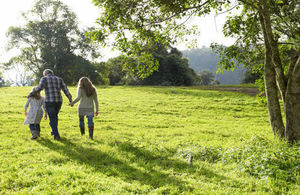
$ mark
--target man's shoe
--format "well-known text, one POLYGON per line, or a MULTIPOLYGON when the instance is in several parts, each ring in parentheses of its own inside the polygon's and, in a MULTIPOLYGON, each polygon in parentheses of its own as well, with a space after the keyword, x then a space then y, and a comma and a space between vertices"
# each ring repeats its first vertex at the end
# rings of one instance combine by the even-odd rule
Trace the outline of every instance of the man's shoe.
POLYGON ((32 135, 31 140, 34 140, 38 138, 38 136, 33 136, 32 135))

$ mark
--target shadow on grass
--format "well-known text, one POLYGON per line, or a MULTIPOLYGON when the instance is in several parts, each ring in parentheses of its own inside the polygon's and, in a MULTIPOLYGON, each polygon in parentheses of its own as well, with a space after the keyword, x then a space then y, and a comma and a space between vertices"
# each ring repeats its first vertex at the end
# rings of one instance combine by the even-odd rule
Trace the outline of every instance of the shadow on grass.
MULTIPOLYGON (((183 181, 173 176, 154 169, 150 166, 145 165, 149 162, 145 161, 143 162, 139 160, 138 168, 132 166, 127 162, 123 160, 118 159, 107 153, 93 148, 85 147, 74 143, 64 138, 62 138, 60 142, 53 141, 46 139, 42 139, 38 140, 38 143, 52 150, 56 151, 69 158, 81 164, 92 167, 95 171, 100 172, 108 176, 121 178, 125 181, 131 183, 137 181, 144 185, 149 185, 154 188, 159 188, 165 186, 173 186, 177 188, 181 191, 193 191, 193 188, 183 181), (139 168, 141 164, 143 168, 139 168)), ((151 153, 137 150, 137 149, 130 146, 125 147, 128 148, 128 152, 134 153, 138 156, 141 155, 140 159, 147 157, 150 163, 150 159, 156 159, 151 153)), ((186 166, 178 162, 174 162, 170 164, 173 166, 176 164, 179 164, 175 166, 186 166)), ((129 158, 130 162, 135 162, 135 159, 129 158)), ((166 169, 168 166, 166 165, 162 168, 166 169)), ((119 147, 124 148, 123 145, 119 147)))
MULTIPOLYGON (((151 172, 155 171, 152 167, 158 167, 162 170, 168 170, 173 169, 175 174, 181 174, 186 175, 186 173, 191 174, 194 176, 203 176, 207 178, 212 178, 212 183, 218 184, 219 181, 226 180, 233 180, 226 177, 218 174, 211 170, 203 167, 191 166, 186 162, 180 160, 172 159, 174 151, 169 152, 171 153, 168 157, 168 152, 166 152, 162 155, 158 153, 156 154, 147 150, 146 149, 134 146, 131 142, 123 142, 117 141, 110 146, 116 146, 127 155, 126 158, 133 162, 138 163, 139 167, 143 167, 145 170, 149 170, 151 172)), ((162 179, 161 181, 163 181, 163 177, 162 179)), ((236 182, 238 181, 233 181, 236 182)))

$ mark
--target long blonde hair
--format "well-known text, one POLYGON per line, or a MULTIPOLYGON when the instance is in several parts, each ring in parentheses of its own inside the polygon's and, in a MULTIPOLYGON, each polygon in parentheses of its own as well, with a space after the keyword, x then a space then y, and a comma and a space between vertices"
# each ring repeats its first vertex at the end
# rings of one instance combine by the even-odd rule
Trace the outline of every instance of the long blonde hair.
POLYGON ((81 77, 83 78, 80 78, 78 85, 78 87, 83 88, 86 93, 87 97, 89 97, 96 93, 96 89, 90 80, 86 77, 81 77))

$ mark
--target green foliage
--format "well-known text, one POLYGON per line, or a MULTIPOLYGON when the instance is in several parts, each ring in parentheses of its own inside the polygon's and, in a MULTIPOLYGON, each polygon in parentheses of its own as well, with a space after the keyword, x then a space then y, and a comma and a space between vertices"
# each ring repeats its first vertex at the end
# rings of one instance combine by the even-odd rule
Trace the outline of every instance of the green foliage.
POLYGON ((72 68, 69 70, 65 70, 65 71, 62 75, 62 77, 66 83, 73 85, 77 84, 77 83, 81 77, 85 77, 83 76, 90 78, 93 83, 98 84, 100 76, 96 66, 94 63, 92 63, 88 60, 80 56, 73 56, 71 60, 70 61, 71 66, 72 64, 72 68))
POLYGON ((263 137, 257 136, 253 136, 250 140, 244 141, 244 145, 240 147, 231 147, 226 149, 221 147, 207 146, 199 146, 195 145, 191 148, 178 150, 179 155, 186 159, 191 154, 193 154, 194 160, 199 160, 214 163, 222 162, 226 164, 237 163, 242 172, 244 172, 266 182, 269 181, 272 186, 271 191, 277 193, 286 193, 290 191, 293 186, 288 184, 299 184, 300 170, 299 166, 300 162, 299 157, 300 157, 299 146, 288 146, 287 143, 276 140, 271 141, 263 137))
POLYGON ((163 45, 166 48, 178 41, 186 39, 184 36, 197 33, 197 31, 193 28, 187 28, 184 22, 180 23, 176 22, 179 20, 188 18, 194 15, 209 13, 212 8, 218 8, 225 2, 221 1, 216 2, 212 1, 202 2, 204 1, 179 1, 151 0, 147 1, 139 0, 125 0, 121 1, 109 0, 93 0, 93 3, 103 11, 100 17, 97 21, 99 28, 89 33, 91 40, 100 42, 104 45, 108 44, 108 40, 114 40, 113 46, 130 57, 137 58, 139 62, 143 66, 137 66, 135 70, 139 77, 144 78, 150 75, 155 70, 157 70, 158 62, 153 60, 153 52, 163 45))
MULTIPOLYGON (((59 118, 59 130, 62 137, 61 141, 54 141, 50 133, 49 121, 44 119, 41 123, 41 138, 35 141, 30 140, 31 135, 28 126, 21 125, 24 118, 24 105, 26 101, 26 96, 32 87, 4 87, 0 89, 0 132, 1 136, 0 149, 0 194, 115 194, 220 194, 296 194, 299 190, 299 150, 298 146, 287 147, 284 143, 274 140, 269 126, 267 109, 265 104, 261 104, 255 97, 237 93, 206 90, 196 87, 110 87, 97 86, 100 108, 99 116, 94 118, 95 128, 94 141, 89 140, 87 135, 81 137, 78 125, 77 108, 68 106, 65 96, 59 118), (193 157, 192 166, 187 162, 190 153, 193 157)), ((76 87, 68 87, 72 95, 76 95, 76 87)))
POLYGON ((213 84, 214 78, 213 74, 211 72, 207 71, 203 70, 205 71, 201 71, 198 76, 199 77, 199 81, 200 85, 209 85, 213 84))
MULTIPOLYGON (((240 66, 253 71, 254 75, 258 73, 259 68, 261 73, 263 69, 262 65, 264 58, 264 47, 259 16, 256 10, 246 2, 238 1, 233 6, 231 1, 179 1, 151 0, 146 2, 141 0, 115 1, 93 0, 94 4, 103 9, 103 14, 98 20, 100 28, 90 33, 91 39, 105 44, 109 36, 114 35, 114 46, 130 56, 140 58, 142 62, 145 57, 152 59, 144 62, 149 65, 142 64, 142 68, 138 67, 131 67, 143 78, 153 73, 153 68, 157 71, 157 62, 153 62, 153 56, 151 56, 151 51, 155 50, 162 44, 167 47, 182 40, 187 35, 198 33, 192 28, 186 28, 185 22, 177 22, 181 20, 187 20, 192 16, 196 15, 201 16, 214 11, 222 11, 232 6, 237 9, 238 14, 230 14, 224 26, 223 31, 225 36, 237 38, 236 43, 229 47, 223 47, 216 43, 211 46, 221 57, 219 64, 221 73, 224 70, 233 70, 240 66), (149 74, 144 73, 149 72, 149 74)), ((275 1, 271 0, 269 4, 275 31, 278 40, 288 43, 294 42, 289 47, 289 55, 281 55, 288 62, 299 40, 298 31, 299 22, 296 17, 299 12, 295 1, 275 1)), ((287 68, 287 62, 283 65, 287 68)))
POLYGON ((182 57, 182 53, 175 48, 170 48, 169 52, 165 48, 161 47, 153 53, 153 55, 160 65, 158 71, 153 73, 153 74, 140 82, 140 84, 145 85, 159 85, 174 86, 178 86, 182 85, 187 86, 196 85, 195 81, 197 76, 193 69, 190 68, 187 59, 186 59, 182 57))
POLYGON ((129 64, 126 60, 125 63, 125 68, 132 70, 134 72, 136 72, 136 76, 137 74, 139 78, 145 78, 152 74, 153 72, 158 70, 159 64, 158 62, 152 54, 153 53, 148 53, 144 51, 141 51, 135 63, 131 64, 129 64), (134 68, 127 68, 131 66, 129 65, 134 65, 134 68))
POLYGON ((96 83, 103 85, 109 85, 110 81, 109 80, 109 68, 106 64, 105 62, 101 62, 99 63, 94 63, 94 65, 96 68, 95 72, 97 72, 98 76, 97 75, 96 81, 93 82, 96 83))
POLYGON ((38 0, 31 10, 22 15, 26 22, 26 26, 18 27, 11 26, 8 30, 9 43, 8 46, 9 49, 16 48, 20 49, 21 54, 10 59, 5 65, 8 67, 22 65, 26 68, 34 73, 37 82, 42 75, 43 70, 47 68, 53 69, 56 75, 64 77, 66 83, 71 84, 78 80, 78 76, 74 77, 73 75, 79 75, 77 74, 88 75, 92 79, 97 76, 93 74, 96 69, 88 59, 91 57, 97 57, 99 54, 96 54, 97 48, 96 44, 90 44, 90 40, 85 36, 85 32, 78 29, 76 15, 64 4, 57 0, 38 0))
POLYGON ((188 65, 188 61, 182 57, 182 53, 175 48, 171 48, 168 52, 163 46, 155 51, 151 54, 154 58, 160 65, 157 71, 153 72, 151 75, 146 78, 142 79, 136 76, 141 70, 136 69, 138 63, 139 65, 138 59, 127 57, 129 56, 120 56, 115 58, 109 59, 106 63, 110 70, 109 77, 111 85, 125 85, 123 84, 132 85, 157 85, 178 86, 182 85, 189 86, 195 84, 196 75, 192 69, 188 65), (133 72, 130 70, 135 70, 133 72))
POLYGON ((117 57, 109 59, 105 64, 109 69, 109 74, 108 76, 110 85, 122 84, 121 82, 124 77, 126 76, 126 72, 123 68, 125 62, 122 60, 124 59, 123 56, 119 56, 117 57))
MULTIPOLYGON (((284 183, 289 182, 296 183, 299 178, 300 168, 299 166, 300 162, 299 158, 300 154, 299 147, 295 146, 289 147, 287 143, 277 142, 274 146, 274 141, 272 142, 262 137, 256 137, 243 147, 242 165, 245 171, 250 174, 262 179, 271 178, 274 185, 281 185, 284 183)), ((281 187, 285 188, 285 184, 281 187)))
MULTIPOLYGON (((263 40, 262 30, 259 21, 259 15, 256 10, 245 2, 243 10, 242 8, 239 14, 230 16, 223 27, 224 36, 238 38, 234 45, 227 47, 225 47, 216 43, 211 46, 215 52, 219 54, 221 58, 219 64, 220 68, 225 70, 234 69, 237 65, 241 64, 248 69, 252 71, 252 74, 257 75, 258 83, 262 83, 258 80, 263 80, 263 70, 265 46, 263 40)), ((268 4, 270 11, 275 38, 279 44, 278 48, 280 53, 281 60, 286 77, 288 68, 292 58, 298 55, 297 54, 299 39, 298 35, 299 30, 296 26, 300 24, 299 20, 295 20, 295 15, 299 14, 299 10, 296 8, 297 6, 295 1, 288 0, 283 3, 280 1, 271 0, 268 4)))
POLYGON ((256 72, 254 72, 254 71, 250 69, 250 71, 248 68, 248 70, 244 72, 243 84, 244 83, 252 83, 252 84, 256 82, 258 79, 262 78, 262 73, 256 72))

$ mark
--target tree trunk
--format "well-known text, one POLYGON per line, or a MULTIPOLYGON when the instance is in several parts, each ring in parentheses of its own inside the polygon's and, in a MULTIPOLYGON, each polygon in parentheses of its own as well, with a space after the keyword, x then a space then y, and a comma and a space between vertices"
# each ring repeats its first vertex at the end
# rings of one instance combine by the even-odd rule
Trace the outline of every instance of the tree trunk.
POLYGON ((259 11, 262 16, 263 16, 264 24, 264 28, 267 38, 272 54, 272 60, 276 74, 276 79, 283 102, 285 102, 286 88, 286 80, 284 76, 284 73, 281 61, 277 42, 274 38, 273 32, 271 24, 269 9, 267 0, 259 0, 260 5, 259 6, 259 11))
MULTIPOLYGON (((272 61, 276 74, 276 79, 282 98, 283 102, 286 121, 285 133, 285 137, 290 143, 294 143, 299 141, 300 135, 300 58, 298 55, 296 63, 291 63, 288 76, 288 81, 285 79, 277 42, 274 38, 273 32, 271 27, 271 23, 269 9, 268 5, 267 0, 259 0, 258 3, 259 3, 258 7, 265 41, 266 51, 269 49, 271 50, 272 61)), ((266 78, 266 83, 270 80, 266 78)), ((266 84, 266 91, 268 87, 268 84, 266 84)), ((268 75, 265 74, 267 78, 268 75)))
POLYGON ((276 82, 276 73, 274 67, 272 63, 272 54, 271 50, 266 33, 263 17, 261 14, 259 14, 260 22, 262 28, 264 39, 265 51, 264 72, 264 79, 266 96, 268 108, 270 124, 275 137, 276 136, 277 136, 281 138, 284 138, 285 134, 284 132, 285 128, 283 123, 280 104, 279 103, 278 92, 276 82))
POLYGON ((294 66, 291 62, 291 65, 293 68, 289 77, 286 95, 285 107, 286 123, 285 135, 287 139, 290 143, 294 143, 300 140, 300 57, 299 55, 296 62, 294 66))
POLYGON ((279 100, 277 87, 276 82, 276 77, 274 68, 272 64, 270 51, 266 51, 265 57, 264 74, 265 89, 267 102, 268 107, 270 124, 274 134, 274 136, 278 136, 280 138, 284 138, 285 134, 284 131, 284 127, 279 100))

